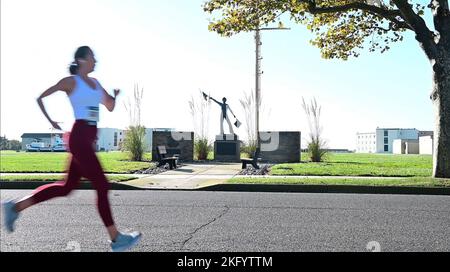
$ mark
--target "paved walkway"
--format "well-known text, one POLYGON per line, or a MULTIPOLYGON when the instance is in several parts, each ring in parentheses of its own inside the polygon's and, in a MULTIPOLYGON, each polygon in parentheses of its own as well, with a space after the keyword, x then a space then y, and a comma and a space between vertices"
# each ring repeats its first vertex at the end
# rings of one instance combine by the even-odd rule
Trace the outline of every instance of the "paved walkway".
MULTIPOLYGON (((234 177, 245 178, 260 178, 277 179, 306 178, 310 179, 319 178, 348 179, 356 178, 361 179, 367 178, 372 179, 396 179, 400 177, 378 177, 332 176, 264 176, 238 175, 241 169, 241 163, 222 163, 216 162, 214 163, 201 164, 197 163, 185 163, 179 168, 154 175, 146 174, 106 174, 111 175, 132 176, 137 178, 129 181, 120 182, 120 184, 128 185, 146 189, 184 189, 191 190, 224 183, 229 179, 234 177)), ((0 176, 23 175, 64 175, 64 173, 0 173, 0 176)))
POLYGON ((194 189, 203 187, 222 183, 235 176, 241 171, 241 163, 210 163, 206 164, 184 164, 180 168, 155 175, 144 177, 122 183, 143 188, 164 189, 194 189))
MULTIPOLYGON (((402 177, 369 177, 347 176, 256 176, 238 175, 241 169, 241 164, 237 163, 218 163, 198 164, 192 163, 190 164, 184 164, 180 168, 155 175, 148 175, 122 174, 131 176, 136 179, 123 182, 114 182, 112 185, 115 190, 145 189, 192 190, 196 189, 218 191, 277 192, 297 192, 320 193, 344 193, 351 194, 355 193, 366 194, 410 194, 433 195, 450 195, 450 188, 435 187, 421 188, 423 187, 383 186, 374 186, 334 185, 306 185, 296 184, 292 185, 280 184, 230 184, 226 183, 227 180, 235 177, 254 178, 282 179, 299 178, 307 178, 362 179, 366 178, 373 179, 396 179, 402 177)), ((41 182, 25 181, 10 182, 6 181, 0 181, 0 188, 5 189, 34 189, 41 185, 41 182)), ((84 189, 92 189, 89 183, 83 183, 84 189)), ((15 175, 37 175, 32 173, 21 173, 15 175)), ((0 173, 0 176, 12 175, 7 173, 0 173)), ((65 173, 56 173, 57 176, 65 173)))
MULTIPOLYGON (((0 173, 0 176, 26 176, 30 175, 35 176, 59 176, 67 174, 65 173, 0 173)), ((122 174, 108 173, 104 173, 108 176, 130 176, 140 178, 147 177, 151 175, 149 174, 122 174)))

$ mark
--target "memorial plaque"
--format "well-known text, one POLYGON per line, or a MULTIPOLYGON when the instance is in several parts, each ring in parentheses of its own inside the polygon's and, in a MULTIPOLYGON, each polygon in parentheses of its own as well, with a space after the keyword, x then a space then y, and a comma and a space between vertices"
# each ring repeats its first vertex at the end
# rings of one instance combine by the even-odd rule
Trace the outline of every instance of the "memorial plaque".
POLYGON ((227 162, 240 162, 240 141, 238 140, 216 140, 214 143, 214 159, 218 161, 227 162))
POLYGON ((220 155, 235 155, 236 151, 236 143, 234 142, 221 142, 217 143, 217 154, 220 155))

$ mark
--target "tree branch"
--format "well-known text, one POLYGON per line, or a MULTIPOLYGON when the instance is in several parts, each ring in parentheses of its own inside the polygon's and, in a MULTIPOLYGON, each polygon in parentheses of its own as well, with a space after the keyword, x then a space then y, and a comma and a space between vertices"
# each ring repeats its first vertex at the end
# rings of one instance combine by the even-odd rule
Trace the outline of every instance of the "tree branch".
POLYGON ((375 26, 373 27, 371 27, 377 30, 379 30, 387 32, 393 30, 393 28, 392 27, 386 28, 375 26))
POLYGON ((372 12, 372 13, 377 14, 383 16, 401 16, 400 10, 389 10, 385 9, 372 5, 360 2, 355 2, 347 4, 337 6, 327 7, 317 7, 315 0, 309 0, 308 5, 310 12, 314 14, 325 13, 331 13, 347 11, 353 9, 359 9, 372 12))
POLYGON ((410 25, 412 26, 413 30, 416 34, 416 40, 420 43, 428 58, 431 60, 435 59, 437 55, 437 49, 436 45, 434 41, 434 34, 427 26, 425 22, 422 17, 415 13, 411 6, 407 0, 392 0, 399 9, 402 14, 402 18, 410 25))
POLYGON ((328 7, 317 7, 315 0, 307 0, 308 8, 308 12, 314 15, 315 14, 332 13, 350 11, 348 10, 357 9, 366 11, 374 15, 388 20, 394 23, 395 25, 394 29, 398 29, 403 28, 413 30, 411 26, 407 23, 403 21, 399 21, 396 17, 402 17, 402 14, 400 10, 389 10, 379 7, 360 2, 355 2, 343 5, 328 7))

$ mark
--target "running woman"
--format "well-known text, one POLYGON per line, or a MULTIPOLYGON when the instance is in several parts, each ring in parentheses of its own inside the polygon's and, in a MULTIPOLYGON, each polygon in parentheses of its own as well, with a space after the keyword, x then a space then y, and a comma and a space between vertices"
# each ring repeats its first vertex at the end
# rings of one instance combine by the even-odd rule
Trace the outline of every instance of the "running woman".
POLYGON ((67 196, 72 190, 76 188, 81 178, 85 177, 90 180, 97 193, 97 205, 100 216, 109 234, 111 248, 113 252, 126 250, 138 243, 142 234, 138 232, 127 233, 119 232, 115 226, 108 197, 109 184, 104 174, 94 149, 97 133, 97 123, 99 119, 99 103, 103 104, 109 111, 114 111, 116 96, 120 93, 119 89, 114 89, 114 97, 109 95, 96 79, 88 76, 94 69, 96 61, 92 50, 87 46, 83 46, 76 49, 74 60, 69 69, 72 76, 64 78, 44 92, 37 98, 37 102, 45 116, 55 129, 61 130, 60 126, 49 117, 41 99, 61 90, 67 94, 72 106, 76 120, 71 131, 69 139, 70 161, 68 172, 64 181, 42 186, 38 188, 30 195, 17 202, 11 200, 4 203, 4 216, 6 229, 10 232, 14 231, 14 224, 21 212, 27 208, 44 201, 57 197, 67 196))

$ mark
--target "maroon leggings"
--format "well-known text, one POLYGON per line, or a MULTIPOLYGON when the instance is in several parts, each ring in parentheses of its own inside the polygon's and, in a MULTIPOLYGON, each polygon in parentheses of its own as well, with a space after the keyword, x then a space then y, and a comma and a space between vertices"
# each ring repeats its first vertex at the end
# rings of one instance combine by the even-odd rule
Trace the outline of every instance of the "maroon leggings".
POLYGON ((114 224, 112 217, 108 196, 109 184, 102 170, 102 168, 94 150, 94 144, 96 139, 97 127, 88 125, 86 121, 81 120, 77 120, 72 129, 69 140, 70 156, 68 173, 64 181, 41 186, 34 191, 32 197, 33 203, 36 204, 50 199, 56 197, 67 196, 71 191, 77 187, 81 177, 85 177, 90 180, 97 193, 97 206, 101 217, 105 226, 108 227, 114 224))

